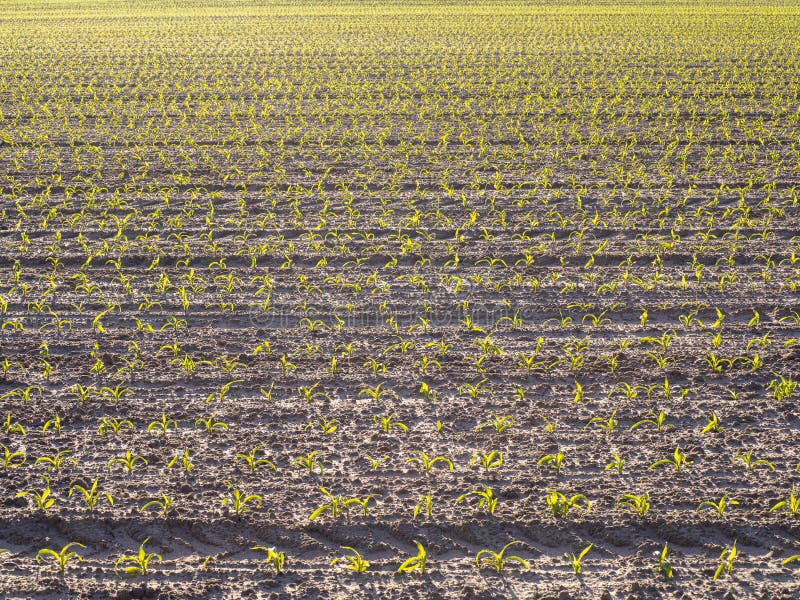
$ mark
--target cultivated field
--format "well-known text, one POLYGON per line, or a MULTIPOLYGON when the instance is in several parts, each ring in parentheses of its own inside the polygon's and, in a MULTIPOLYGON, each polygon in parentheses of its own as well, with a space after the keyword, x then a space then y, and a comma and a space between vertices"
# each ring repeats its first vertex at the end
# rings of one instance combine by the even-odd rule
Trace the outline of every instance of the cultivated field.
POLYGON ((798 404, 800 371, 800 108, 800 6, 788 3, 445 3, 227 2, 9 1, 0 4, 0 544, 0 597, 7 598, 733 598, 791 599, 800 596, 800 471, 798 404))

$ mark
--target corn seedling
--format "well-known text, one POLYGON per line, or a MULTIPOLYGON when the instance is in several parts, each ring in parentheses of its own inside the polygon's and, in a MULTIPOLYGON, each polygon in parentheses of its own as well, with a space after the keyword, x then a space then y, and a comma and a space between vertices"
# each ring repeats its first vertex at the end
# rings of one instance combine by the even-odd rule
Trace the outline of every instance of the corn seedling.
POLYGON ((656 573, 664 576, 665 578, 670 579, 674 577, 674 572, 670 562, 667 560, 668 550, 668 544, 665 543, 663 549, 659 552, 654 552, 658 563, 652 568, 656 573))
POLYGON ((701 502, 696 510, 699 511, 703 508, 706 507, 715 511, 719 517, 723 517, 728 507, 738 505, 738 501, 734 499, 729 499, 727 495, 723 495, 720 499, 716 501, 710 500, 701 502))
POLYGON ((712 411, 710 415, 707 418, 707 422, 705 426, 701 429, 701 434, 712 433, 718 433, 722 430, 718 416, 712 411))
POLYGON ((0 459, 3 469, 6 470, 23 466, 26 462, 27 458, 24 451, 11 451, 8 447, 3 444, 0 444, 0 448, 2 448, 2 455, 0 459))
POLYGON ((419 542, 415 542, 418 551, 416 555, 405 560, 397 569, 397 573, 404 573, 417 570, 422 574, 424 573, 427 565, 427 554, 423 545, 419 542))
POLYGON ((483 566, 489 567, 495 570, 498 574, 502 573, 508 564, 512 562, 518 563, 523 569, 530 569, 529 563, 517 555, 511 555, 505 556, 505 553, 510 546, 517 544, 522 544, 522 542, 516 540, 512 540, 502 548, 499 552, 495 552, 485 549, 480 550, 476 555, 476 567, 480 569, 483 566))
POLYGON ((309 516, 309 520, 313 521, 326 512, 330 512, 334 518, 340 516, 343 512, 347 511, 350 505, 356 504, 362 507, 364 517, 368 514, 369 502, 375 498, 375 495, 369 495, 363 498, 359 498, 355 497, 346 499, 341 496, 334 496, 325 488, 319 487, 320 491, 328 498, 328 502, 320 506, 309 516))
POLYGON ((62 422, 60 416, 56 414, 53 418, 45 422, 41 430, 43 435, 50 431, 51 431, 57 434, 61 434, 61 426, 62 422))
POLYGON ((592 417, 584 428, 584 431, 594 424, 600 429, 605 431, 607 434, 611 434, 618 425, 619 423, 616 417, 616 410, 613 410, 611 414, 608 418, 592 417))
POLYGON ((341 423, 338 419, 332 419, 328 420, 324 419, 321 419, 315 423, 313 422, 307 423, 305 426, 306 429, 310 429, 315 427, 319 427, 321 431, 324 435, 329 435, 337 431, 341 423))
POLYGON ((649 425, 654 426, 657 432, 662 433, 672 425, 666 424, 666 414, 661 410, 658 414, 652 412, 649 417, 636 422, 629 429, 632 431, 644 425, 649 425))
POLYGON ((108 470, 112 469, 115 464, 120 464, 126 473, 130 475, 138 463, 144 466, 148 466, 148 461, 144 458, 137 455, 133 455, 130 450, 126 450, 125 454, 120 457, 115 457, 109 460, 107 466, 108 470))
MULTIPOLYGON (((573 391, 573 403, 580 403, 586 400, 584 389, 581 383, 575 380, 575 385, 573 391)), ((573 361, 576 357, 572 357, 573 361)))
POLYGON ((651 507, 650 498, 649 493, 645 493, 640 495, 630 494, 623 494, 616 504, 617 507, 626 508, 630 510, 640 517, 644 517, 651 507))
POLYGON ((189 453, 188 449, 181 454, 175 456, 168 462, 167 467, 171 469, 178 464, 180 464, 186 474, 188 474, 194 466, 191 462, 189 453))
POLYGON ((162 413, 160 420, 152 421, 147 427, 147 432, 158 431, 162 433, 166 434, 170 427, 177 429, 178 427, 177 422, 174 420, 166 417, 165 413, 162 413))
POLYGON ((48 472, 58 472, 64 465, 69 464, 75 466, 78 464, 76 460, 70 457, 71 451, 67 450, 62 450, 51 456, 42 456, 36 459, 34 465, 43 464, 45 465, 48 472))
POLYGON ((342 546, 343 549, 348 551, 351 553, 332 559, 331 565, 335 565, 339 563, 343 563, 344 567, 357 573, 364 573, 368 568, 370 564, 367 560, 363 559, 359 552, 355 548, 348 546, 342 546))
POLYGON ((381 429, 385 433, 390 433, 392 428, 396 428, 404 432, 408 430, 408 427, 403 423, 397 419, 396 413, 392 413, 387 416, 373 416, 373 420, 381 429))
POLYGON ((422 495, 416 505, 413 511, 413 518, 416 519, 420 512, 424 512, 426 517, 431 519, 432 511, 432 497, 431 493, 427 493, 429 494, 422 495))
POLYGON ((68 491, 67 496, 71 497, 75 491, 79 492, 82 500, 91 513, 92 513, 99 502, 104 498, 110 506, 114 505, 113 497, 108 493, 100 492, 98 488, 99 484, 98 480, 96 477, 89 488, 77 484, 73 485, 68 491))
POLYGON ((101 419, 101 423, 98 427, 98 434, 109 434, 107 433, 119 434, 124 429, 131 431, 135 430, 134 424, 130 420, 126 419, 120 420, 114 417, 106 416, 101 419))
POLYGON ((80 384, 74 384, 70 389, 80 402, 85 402, 98 393, 93 385, 85 386, 85 387, 80 384))
POLYGON ((228 394, 231 390, 232 386, 243 381, 244 380, 233 380, 225 383, 221 386, 219 390, 212 392, 206 396, 205 401, 207 403, 211 402, 212 400, 216 400, 220 402, 225 402, 228 398, 228 394))
POLYGON ((37 385, 31 385, 24 388, 16 388, 11 390, 0 396, 0 399, 9 398, 17 398, 25 402, 29 402, 33 397, 34 394, 42 395, 43 391, 41 387, 37 385))
POLYGON ((743 463, 747 472, 752 472, 757 465, 762 465, 774 472, 775 468, 771 462, 765 459, 755 459, 752 455, 752 450, 748 450, 747 452, 740 454, 735 454, 732 460, 734 465, 739 461, 743 463))
POLYGON ((388 456, 384 456, 379 458, 374 458, 370 456, 365 457, 370 464, 371 470, 375 471, 379 469, 389 458, 388 456))
POLYGON ((491 420, 478 424, 475 428, 476 432, 485 428, 493 428, 498 433, 502 433, 507 429, 515 425, 515 420, 512 416, 506 415, 501 416, 491 415, 491 420))
POLYGON ((162 493, 161 496, 161 500, 157 499, 147 502, 140 507, 139 512, 143 513, 147 510, 152 509, 156 509, 161 511, 163 517, 166 518, 174 508, 173 506, 174 502, 172 498, 162 493))
POLYGON ((476 452, 470 460, 469 464, 472 465, 478 464, 483 468, 485 472, 489 472, 492 469, 502 466, 504 458, 503 453, 495 450, 486 453, 476 452))
POLYGON ((37 552, 36 559, 37 564, 42 564, 45 558, 50 558, 54 561, 59 573, 64 573, 66 567, 71 560, 75 560, 82 563, 83 558, 75 552, 70 550, 71 547, 76 546, 84 549, 86 546, 77 542, 71 542, 66 545, 58 552, 47 548, 41 549, 37 552))
POLYGON ((795 495, 795 489, 793 483, 791 491, 787 499, 778 502, 771 507, 770 512, 774 512, 785 508, 790 517, 796 517, 800 512, 800 497, 795 495))
POLYGON ((161 555, 153 553, 147 553, 144 549, 145 544, 149 541, 149 537, 143 541, 135 555, 123 555, 115 562, 114 569, 115 573, 120 574, 119 566, 126 565, 121 571, 127 575, 139 575, 143 576, 147 575, 150 564, 154 559, 159 562, 163 561, 161 555))
POLYGON ((316 459, 316 457, 320 452, 315 450, 308 454, 309 455, 295 457, 292 464, 296 467, 305 469, 309 474, 313 473, 315 469, 319 471, 320 476, 324 475, 324 468, 321 462, 316 459))
POLYGON ((735 540, 732 547, 724 549, 720 555, 719 560, 719 564, 714 574, 713 579, 715 581, 724 573, 729 575, 733 569, 734 562, 738 554, 735 540))
POLYGON ((216 419, 216 415, 212 415, 206 418, 200 418, 195 421, 195 428, 205 430, 208 434, 212 435, 219 431, 227 431, 229 428, 228 424, 222 421, 216 419))
POLYGON ((418 463, 425 473, 430 473, 437 462, 442 462, 448 467, 450 471, 454 471, 454 464, 448 457, 442 456, 429 457, 426 453, 420 450, 416 450, 416 456, 407 459, 405 463, 418 463))
POLYGON ((275 571, 276 575, 282 575, 285 571, 286 556, 284 552, 277 552, 274 547, 255 546, 250 549, 253 550, 262 551, 268 553, 265 559, 265 563, 272 566, 275 571))
POLYGON ((383 388, 381 383, 373 388, 368 387, 360 390, 358 394, 359 397, 366 395, 375 402, 380 402, 389 397, 397 398, 396 392, 387 388, 383 388))
POLYGON ((26 435, 26 430, 20 423, 16 422, 12 422, 12 418, 11 413, 8 413, 6 418, 3 424, 3 428, 7 434, 15 434, 26 435))
POLYGON ((107 386, 102 387, 100 391, 101 396, 110 400, 111 402, 116 404, 120 402, 124 396, 133 394, 134 393, 132 389, 127 387, 123 387, 122 384, 117 384, 114 388, 107 386))
POLYGON ((362 516, 367 516, 369 508, 369 502, 374 500, 377 496, 377 494, 371 494, 361 498, 355 497, 347 499, 345 502, 347 506, 354 504, 360 506, 362 510, 362 516))
POLYGON ((548 454, 541 457, 537 462, 538 465, 546 465, 547 467, 555 470, 556 476, 559 476, 563 465, 564 457, 564 453, 560 451, 554 454, 548 454))
POLYGON ((614 454, 612 457, 612 461, 607 464, 604 469, 606 471, 615 470, 619 476, 621 474, 626 460, 622 458, 618 455, 614 454))
POLYGON ((41 475, 44 484, 41 490, 34 489, 30 489, 16 493, 16 497, 26 497, 30 495, 33 499, 36 506, 39 510, 45 511, 53 506, 55 502, 55 498, 52 494, 50 486, 50 479, 43 475, 41 475))
POLYGON ((457 503, 463 502, 471 497, 475 497, 477 500, 477 509, 485 509, 490 514, 494 515, 499 499, 499 498, 495 496, 491 488, 487 486, 483 486, 483 489, 472 490, 461 495, 456 499, 457 503))
POLYGON ((588 512, 591 511, 591 504, 584 494, 578 494, 568 497, 562 493, 555 490, 548 490, 545 500, 548 507, 554 517, 561 518, 566 518, 570 510, 575 509, 581 509, 588 512))
MULTIPOLYGON (((800 554, 796 554, 790 556, 783 560, 781 564, 785 566, 792 563, 793 562, 800 560, 800 554)), ((795 542, 796 545, 800 545, 800 542, 795 542)))
POLYGON ((248 495, 243 493, 230 482, 226 480, 226 484, 229 488, 231 493, 231 497, 225 497, 220 501, 223 507, 230 504, 238 518, 250 509, 250 504, 257 509, 261 508, 262 504, 262 496, 255 494, 248 495))
POLYGON ((662 465, 669 465, 674 467, 677 472, 684 471, 685 467, 694 464, 694 461, 688 459, 685 453, 681 451, 679 447, 676 447, 672 458, 666 459, 662 459, 650 465, 649 469, 653 469, 662 465))
POLYGON ((594 544, 590 544, 584 548, 577 556, 573 553, 569 553, 565 556, 568 558, 573 571, 576 575, 580 575, 582 570, 582 563, 585 557, 592 548, 594 544))
POLYGON ((792 397, 796 390, 798 383, 790 377, 786 378, 783 376, 776 373, 772 373, 777 377, 769 382, 767 389, 772 391, 773 397, 776 401, 781 402, 792 397))
POLYGON ((253 474, 259 466, 264 465, 270 468, 275 472, 277 472, 277 467, 273 462, 266 458, 258 458, 257 455, 260 449, 267 446, 260 444, 254 447, 249 453, 237 453, 234 458, 234 462, 238 460, 244 461, 248 469, 253 474))

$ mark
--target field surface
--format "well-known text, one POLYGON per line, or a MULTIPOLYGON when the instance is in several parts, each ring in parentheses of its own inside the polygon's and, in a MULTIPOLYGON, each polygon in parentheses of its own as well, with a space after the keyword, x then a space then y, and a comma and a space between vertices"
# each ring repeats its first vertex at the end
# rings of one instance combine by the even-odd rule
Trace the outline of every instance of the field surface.
POLYGON ((300 598, 785 599, 800 598, 800 516, 798 417, 800 366, 800 107, 800 7, 792 3, 417 3, 6 1, 0 7, 0 549, 0 598, 300 598), (491 556, 513 541, 501 567, 492 568, 491 556))

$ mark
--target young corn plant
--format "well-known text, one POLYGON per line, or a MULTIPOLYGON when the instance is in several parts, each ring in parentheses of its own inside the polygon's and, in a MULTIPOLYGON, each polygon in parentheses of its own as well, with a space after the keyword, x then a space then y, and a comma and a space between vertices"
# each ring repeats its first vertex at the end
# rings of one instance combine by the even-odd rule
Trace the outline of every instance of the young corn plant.
POLYGON ((517 555, 511 555, 505 556, 506 551, 513 545, 523 543, 517 540, 513 540, 507 544, 498 552, 494 552, 488 549, 483 549, 478 552, 475 560, 477 568, 486 567, 494 569, 496 573, 501 574, 508 564, 513 562, 517 563, 524 569, 530 570, 529 563, 517 555))
POLYGON ((265 563, 269 566, 271 565, 275 571, 276 575, 280 575, 285 572, 286 556, 284 552, 279 552, 273 547, 256 546, 251 548, 251 550, 256 550, 268 553, 265 559, 265 563))
POLYGON ((647 425, 655 427, 655 428, 658 433, 662 433, 671 427, 671 425, 666 423, 666 415, 663 410, 658 413, 650 413, 649 417, 636 422, 629 428, 632 431, 642 426, 647 425))
POLYGON ((12 421, 12 416, 10 412, 9 412, 3 424, 3 428, 7 434, 15 434, 26 435, 26 431, 24 427, 18 422, 12 421))
POLYGON ((789 516, 796 517, 800 514, 800 497, 795 495, 795 488, 793 483, 791 491, 787 499, 778 502, 771 507, 770 512, 774 512, 785 508, 789 516))
POLYGON ((608 418, 592 417, 584 428, 584 431, 594 424, 600 429, 605 431, 607 434, 611 434, 619 424, 618 420, 616 418, 616 410, 613 410, 608 418))
POLYGON ((430 473, 437 462, 441 462, 447 466, 451 472, 454 470, 454 464, 448 457, 442 456, 429 457, 426 453, 420 450, 416 450, 416 456, 407 459, 405 463, 418 463, 425 473, 430 473))
MULTIPOLYGON (((781 564, 785 566, 794 562, 800 560, 800 554, 796 554, 790 556, 783 560, 781 564)), ((800 542, 795 542, 796 545, 800 545, 800 542)))
POLYGON ((55 498, 52 493, 50 485, 50 479, 42 474, 43 485, 42 489, 38 490, 33 488, 16 493, 17 498, 30 496, 32 497, 37 508, 42 511, 45 511, 53 506, 55 502, 55 498))
POLYGON ((701 429, 701 434, 714 433, 718 433, 722 430, 720 421, 716 413, 712 411, 707 417, 707 422, 705 426, 701 429))
POLYGON ((417 571, 421 574, 424 574, 427 564, 427 553, 424 547, 421 543, 415 541, 417 548, 417 554, 405 560, 397 569, 397 573, 404 573, 417 571))
POLYGON ((133 455, 130 450, 126 450, 125 454, 120 457, 114 457, 108 461, 107 468, 110 470, 118 463, 129 476, 136 467, 138 463, 144 466, 148 466, 148 461, 143 457, 137 455, 133 455))
POLYGON ((772 374, 776 377, 768 385, 767 389, 772 390, 773 398, 779 402, 790 399, 797 389, 798 383, 797 381, 793 380, 791 376, 785 377, 776 373, 772 374))
POLYGON ((60 435, 62 422, 60 417, 57 413, 53 418, 48 420, 43 424, 41 432, 43 435, 50 431, 55 434, 60 435))
POLYGON ((388 461, 389 457, 385 455, 386 456, 375 458, 368 456, 365 457, 370 464, 371 470, 375 471, 379 469, 382 465, 388 461))
POLYGON ((323 504, 313 511, 309 517, 309 521, 313 521, 326 512, 330 512, 331 516, 334 518, 338 517, 346 511, 349 504, 349 501, 340 496, 334 496, 325 488, 320 486, 318 489, 328 498, 328 502, 323 504))
POLYGON ((484 470, 487 473, 493 469, 501 467, 504 459, 503 453, 495 450, 494 450, 487 453, 475 452, 469 462, 470 465, 480 465, 484 470))
POLYGON ((666 543, 660 552, 656 551, 655 554, 657 560, 657 564, 653 568, 654 572, 663 575, 665 578, 670 579, 674 577, 674 572, 670 562, 667 560, 668 550, 668 544, 666 543))
POLYGON ((499 415, 491 415, 491 419, 481 423, 476 426, 474 430, 479 431, 485 428, 490 428, 494 429, 496 433, 501 433, 515 425, 515 420, 513 416, 507 415, 497 416, 499 415))
POLYGON ((631 511, 639 517, 644 517, 651 507, 650 498, 649 493, 645 493, 640 495, 630 494, 623 494, 617 502, 616 507, 625 508, 631 511))
POLYGON ((729 575, 733 571, 734 562, 738 555, 738 551, 736 545, 737 541, 734 541, 732 547, 724 549, 720 555, 719 560, 719 564, 713 576, 713 580, 716 581, 723 573, 729 575))
POLYGON ((254 473, 258 467, 263 465, 270 468, 275 472, 277 472, 277 466, 270 460, 263 457, 259 458, 257 455, 260 449, 267 447, 263 444, 260 444, 253 447, 253 449, 248 453, 237 453, 234 458, 234 463, 238 460, 244 462, 250 473, 254 473))
POLYGON ((701 509, 706 508, 710 509, 716 512, 719 517, 723 517, 726 511, 730 506, 734 506, 740 504, 736 499, 729 499, 727 495, 723 495, 720 499, 716 501, 712 500, 704 501, 699 504, 697 509, 698 513, 701 509))
POLYGON ((95 508, 102 499, 105 499, 110 506, 114 506, 114 501, 111 494, 102 492, 98 489, 99 483, 97 478, 95 478, 90 487, 84 487, 79 484, 73 485, 67 492, 68 497, 71 497, 75 491, 79 492, 84 505, 88 508, 89 512, 93 512, 95 508))
POLYGON ((688 466, 694 464, 694 461, 690 460, 683 451, 681 451, 679 447, 676 447, 672 458, 666 459, 662 459, 650 465, 649 469, 653 469, 659 466, 664 465, 673 466, 677 472, 681 472, 688 466))
POLYGON ((320 476, 324 476, 324 468, 322 463, 316 458, 320 451, 315 450, 308 454, 309 455, 295 457, 293 460, 293 466, 306 470, 309 474, 313 474, 316 468, 320 476))
POLYGON ((224 422, 216 419, 216 415, 213 414, 205 419, 200 418, 195 421, 195 428, 205 430, 210 436, 220 431, 227 431, 230 427, 224 422))
POLYGON ((116 435, 122 432, 122 430, 126 429, 130 431, 134 431, 135 427, 131 420, 125 419, 120 420, 114 417, 106 416, 101 419, 101 423, 98 427, 98 433, 102 435, 110 433, 116 435))
POLYGON ((432 514, 432 494, 428 493, 421 496, 415 507, 413 511, 413 517, 415 520, 422 511, 426 517, 430 519, 432 514))
POLYGON ((343 563, 344 567, 357 573, 363 573, 368 569, 370 562, 364 559, 355 548, 348 546, 342 546, 343 549, 348 551, 351 553, 332 559, 330 564, 335 565, 339 563, 343 563))
POLYGON ((132 555, 122 555, 115 563, 114 568, 115 574, 120 574, 120 566, 125 565, 121 572, 127 575, 139 575, 143 576, 147 575, 151 563, 154 559, 161 563, 163 559, 161 555, 154 553, 149 553, 145 551, 144 547, 150 539, 148 536, 141 544, 136 554, 132 555))
POLYGON ((145 503, 140 507, 139 512, 143 513, 148 510, 153 509, 159 510, 164 518, 167 518, 170 512, 174 511, 174 499, 163 493, 161 493, 161 499, 155 499, 145 503))
POLYGON ((561 450, 554 454, 548 454, 541 457, 537 462, 538 465, 545 465, 549 468, 554 469, 557 477, 559 476, 563 465, 564 458, 564 454, 561 450))
POLYGON ((74 560, 78 562, 82 562, 83 558, 75 552, 70 550, 70 548, 76 546, 84 549, 86 546, 77 542, 71 542, 66 545, 58 552, 48 548, 41 549, 37 552, 36 559, 37 564, 42 564, 45 558, 52 558, 59 573, 64 573, 67 566, 70 561, 74 560))
POLYGON ((456 499, 456 503, 465 502, 468 498, 473 497, 477 500, 477 507, 479 510, 484 509, 489 514, 494 515, 499 499, 499 498, 495 496, 491 488, 487 486, 483 486, 483 489, 472 490, 461 495, 456 499))
POLYGON ((231 492, 231 497, 225 497, 220 501, 223 507, 230 504, 233 509, 236 516, 240 517, 250 509, 250 504, 257 509, 261 509, 263 497, 254 493, 249 495, 243 493, 229 481, 225 482, 231 492))
POLYGON ((408 430, 408 427, 403 423, 397 419, 397 416, 394 412, 386 416, 373 416, 373 420, 381 429, 381 431, 388 434, 394 428, 404 432, 408 430))
POLYGON ((740 454, 734 454, 732 461, 735 466, 738 460, 743 463, 747 472, 752 472, 758 465, 762 465, 774 472, 775 468, 771 462, 765 459, 755 459, 752 455, 752 450, 748 450, 747 452, 740 454))
POLYGON ((41 456, 35 460, 34 465, 43 464, 45 465, 48 472, 59 472, 62 467, 66 464, 71 464, 76 467, 77 461, 69 456, 72 452, 68 450, 62 450, 51 456, 41 456))
POLYGON ((8 447, 3 444, 0 444, 0 448, 2 449, 2 454, 0 457, 0 463, 5 471, 13 468, 17 468, 22 466, 26 463, 27 459, 26 455, 24 451, 11 451, 8 447))
POLYGON ((159 432, 166 434, 171 426, 174 430, 178 430, 178 425, 176 421, 172 419, 166 417, 165 413, 162 413, 160 420, 152 421, 147 427, 147 432, 159 432))
POLYGON ((568 497, 564 494, 555 490, 548 490, 545 500, 547 505, 554 517, 561 518, 566 518, 570 510, 575 509, 580 509, 587 512, 591 511, 591 502, 582 494, 578 494, 568 497))
POLYGON ((174 467, 179 464, 183 469, 185 474, 189 474, 194 467, 194 465, 191 461, 189 451, 188 449, 185 449, 182 454, 176 455, 168 462, 167 467, 168 469, 172 469, 174 467))
POLYGON ((585 557, 592 548, 594 544, 590 544, 584 548, 577 556, 573 553, 566 554, 574 573, 577 575, 580 575, 582 570, 582 563, 585 557))
POLYGON ((307 423, 305 427, 307 429, 311 429, 315 427, 318 427, 324 435, 328 435, 332 434, 337 431, 341 423, 338 419, 320 419, 317 423, 311 422, 307 423))
POLYGON ((611 461, 605 466, 604 471, 616 471, 618 475, 622 475, 623 468, 626 461, 625 459, 616 454, 614 454, 611 461))

